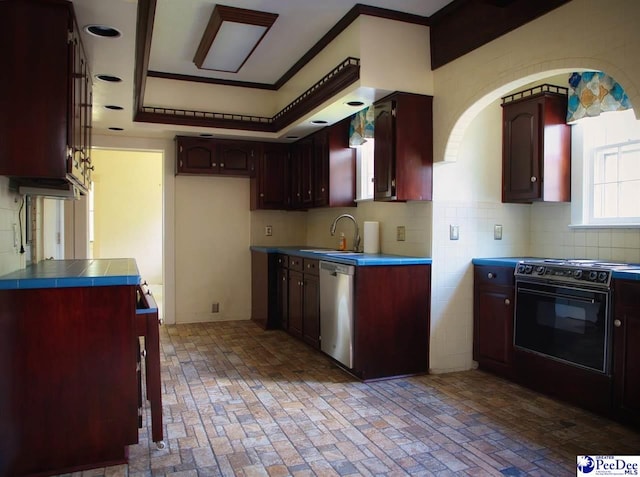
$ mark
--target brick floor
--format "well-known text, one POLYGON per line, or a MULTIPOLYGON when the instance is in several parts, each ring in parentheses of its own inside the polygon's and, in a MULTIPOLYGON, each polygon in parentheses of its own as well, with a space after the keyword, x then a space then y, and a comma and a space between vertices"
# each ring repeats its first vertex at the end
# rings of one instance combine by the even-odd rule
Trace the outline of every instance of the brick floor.
POLYGON ((431 375, 363 383, 336 367, 327 357, 280 331, 264 331, 250 321, 165 326, 161 328, 162 371, 165 448, 160 450, 149 440, 150 428, 141 428, 139 445, 131 446, 129 464, 70 474, 74 476, 165 476, 180 477, 213 476, 522 476, 576 476, 576 454, 640 454, 640 434, 611 421, 551 399, 481 371, 431 375))

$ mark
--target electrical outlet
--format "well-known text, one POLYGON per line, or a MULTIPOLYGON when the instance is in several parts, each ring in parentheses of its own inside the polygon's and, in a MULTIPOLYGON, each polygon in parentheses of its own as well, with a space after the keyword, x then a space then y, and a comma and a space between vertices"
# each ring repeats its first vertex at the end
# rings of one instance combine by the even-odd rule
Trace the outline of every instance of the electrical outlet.
POLYGON ((459 226, 457 225, 450 225, 450 240, 459 240, 459 226))
POLYGON ((265 225, 265 236, 272 236, 272 231, 273 233, 272 227, 271 225, 267 225, 266 227, 265 225))
POLYGON ((219 303, 214 303, 212 304, 211 313, 218 313, 219 311, 219 303))
POLYGON ((503 230, 503 229, 502 225, 497 224, 495 225, 494 226, 494 240, 502 240, 503 230))
POLYGON ((405 241, 406 237, 406 231, 405 226, 398 226, 397 229, 397 241, 405 241))

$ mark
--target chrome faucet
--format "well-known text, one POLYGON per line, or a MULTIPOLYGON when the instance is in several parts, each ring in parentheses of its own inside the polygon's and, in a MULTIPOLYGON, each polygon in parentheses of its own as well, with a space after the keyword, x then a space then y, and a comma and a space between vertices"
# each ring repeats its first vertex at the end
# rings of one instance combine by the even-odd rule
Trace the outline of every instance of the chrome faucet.
POLYGON ((341 218, 347 218, 354 222, 355 229, 355 233, 353 241, 353 251, 358 252, 360 244, 361 239, 359 233, 359 228, 356 219, 352 215, 344 213, 346 214, 342 214, 335 218, 330 228, 330 232, 332 236, 335 235, 337 223, 341 218))

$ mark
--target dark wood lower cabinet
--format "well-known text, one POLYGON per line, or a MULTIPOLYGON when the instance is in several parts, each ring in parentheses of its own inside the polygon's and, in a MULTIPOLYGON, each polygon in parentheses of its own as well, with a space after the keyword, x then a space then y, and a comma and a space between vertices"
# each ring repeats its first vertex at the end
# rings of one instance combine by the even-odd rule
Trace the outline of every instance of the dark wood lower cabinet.
POLYGON ((126 462, 126 446, 138 442, 138 377, 136 369, 138 358, 138 335, 136 325, 136 286, 100 286, 94 287, 7 290, 0 290, 0 414, 0 474, 13 476, 44 473, 55 473, 126 462))
POLYGON ((414 374, 427 373, 429 368, 430 305, 431 273, 431 265, 400 265, 396 266, 369 266, 357 267, 355 279, 354 368, 353 373, 362 379, 367 380, 414 374))
POLYGON ((612 284, 613 317, 611 344, 612 348, 613 367, 610 375, 594 372, 513 347, 515 284, 512 267, 488 266, 475 265, 474 270, 474 357, 480 368, 508 378, 525 386, 634 426, 640 426, 640 328, 640 282, 617 279, 612 284))
POLYGON ((288 332, 295 337, 302 339, 303 335, 303 329, 304 313, 303 304, 304 300, 303 291, 303 275, 301 272, 289 270, 288 302, 288 309, 289 313, 288 320, 288 332))
MULTIPOLYGON (((397 376, 427 373, 429 368, 430 301, 431 265, 386 265, 356 267, 354 287, 354 368, 349 370, 352 374, 364 380, 382 379, 397 376)), ((302 258, 298 256, 263 252, 252 250, 252 283, 261 289, 253 291, 253 319, 263 325, 267 323, 277 323, 291 335, 303 341, 316 349, 320 349, 322 333, 321 322, 319 260, 302 258), (257 319, 260 315, 271 318, 257 319)))
POLYGON ((615 280, 613 285, 614 295, 614 325, 613 329, 614 383, 614 412, 622 421, 640 426, 640 282, 624 280, 615 280))
POLYGON ((480 368, 508 377, 512 375, 513 338, 514 320, 514 267, 474 266, 474 332, 473 359, 477 361, 480 368))
POLYGON ((320 324, 320 288, 318 272, 319 261, 305 259, 303 263, 305 271, 303 275, 303 302, 302 306, 303 322, 303 340, 308 344, 317 349, 320 349, 320 337, 321 333, 320 324))

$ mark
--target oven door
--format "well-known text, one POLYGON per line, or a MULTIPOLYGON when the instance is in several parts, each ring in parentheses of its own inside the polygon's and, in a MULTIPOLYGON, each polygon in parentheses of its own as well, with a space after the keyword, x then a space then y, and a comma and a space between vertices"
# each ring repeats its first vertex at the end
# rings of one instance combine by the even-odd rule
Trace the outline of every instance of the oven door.
POLYGON ((573 365, 610 375, 610 355, 609 342, 610 336, 609 303, 610 293, 605 290, 592 290, 554 284, 516 280, 516 295, 514 344, 516 348, 540 354, 573 365))

